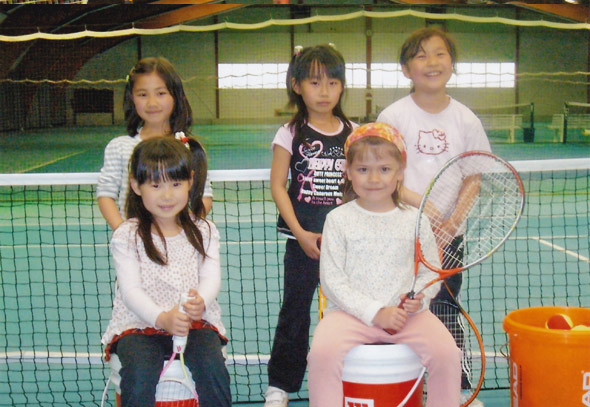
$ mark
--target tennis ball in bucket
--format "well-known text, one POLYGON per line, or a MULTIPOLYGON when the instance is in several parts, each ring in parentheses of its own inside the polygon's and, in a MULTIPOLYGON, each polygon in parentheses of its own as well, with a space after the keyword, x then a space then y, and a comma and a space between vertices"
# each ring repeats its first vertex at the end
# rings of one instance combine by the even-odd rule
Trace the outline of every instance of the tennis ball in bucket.
POLYGON ((549 329, 556 329, 569 330, 573 328, 574 324, 569 316, 561 313, 555 314, 549 317, 545 323, 545 327, 549 329))

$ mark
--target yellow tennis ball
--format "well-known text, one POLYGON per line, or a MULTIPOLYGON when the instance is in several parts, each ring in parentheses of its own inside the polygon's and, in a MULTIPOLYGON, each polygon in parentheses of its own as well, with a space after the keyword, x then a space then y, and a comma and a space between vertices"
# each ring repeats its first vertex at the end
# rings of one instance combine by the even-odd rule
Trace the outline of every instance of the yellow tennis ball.
POLYGON ((555 314, 549 317, 546 322, 545 327, 549 329, 555 329, 570 330, 574 326, 572 321, 570 317, 566 314, 558 313, 560 314, 555 314))
POLYGON ((576 325, 570 330, 575 331, 589 331, 590 333, 590 326, 582 325, 576 325))

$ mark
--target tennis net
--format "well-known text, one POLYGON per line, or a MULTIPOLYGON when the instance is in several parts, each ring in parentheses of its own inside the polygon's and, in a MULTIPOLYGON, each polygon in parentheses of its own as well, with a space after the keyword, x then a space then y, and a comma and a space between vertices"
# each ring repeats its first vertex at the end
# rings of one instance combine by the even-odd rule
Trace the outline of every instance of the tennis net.
MULTIPOLYGON (((110 317, 115 278, 108 251, 109 230, 95 203, 96 173, 71 174, 18 174, 0 175, 0 331, 0 406, 81 406, 99 405, 109 370, 103 361, 100 339, 110 317)), ((513 162, 523 178, 527 192, 525 213, 514 234, 496 254, 465 276, 462 301, 482 332, 489 360, 484 389, 508 388, 508 366, 502 353, 507 341, 502 328, 503 317, 513 309, 549 304, 590 307, 590 298, 582 293, 590 284, 589 213, 590 159, 513 162)), ((215 199, 211 217, 220 229, 223 284, 219 298, 230 340, 227 350, 234 403, 261 401, 267 385, 266 368, 281 300, 284 241, 275 231, 277 212, 271 197, 268 170, 211 171, 215 199)), ((305 384, 296 397, 307 398, 305 384)))
POLYGON ((534 125, 534 103, 523 103, 521 104, 516 104, 497 106, 475 107, 472 109, 481 121, 486 133, 493 143, 503 142, 514 143, 518 141, 533 142, 535 130, 534 125))

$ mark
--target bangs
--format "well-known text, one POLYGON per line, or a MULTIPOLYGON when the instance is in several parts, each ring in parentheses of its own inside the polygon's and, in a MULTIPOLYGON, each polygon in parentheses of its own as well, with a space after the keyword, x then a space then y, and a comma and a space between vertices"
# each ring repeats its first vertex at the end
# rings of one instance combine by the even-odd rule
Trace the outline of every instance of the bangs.
POLYGON ((319 59, 315 59, 310 63, 307 77, 302 79, 320 79, 324 76, 342 81, 344 83, 345 72, 340 64, 333 64, 329 65, 324 62, 320 61, 319 59))
POLYGON ((140 185, 147 182, 180 181, 191 179, 191 175, 190 164, 185 156, 180 154, 173 150, 162 150, 150 152, 145 151, 139 162, 135 171, 134 177, 140 185))
POLYGON ((338 55, 330 50, 327 52, 320 52, 316 50, 312 50, 311 52, 301 56, 301 60, 296 68, 295 67, 294 77, 297 82, 310 78, 315 79, 319 79, 323 76, 340 80, 344 86, 345 82, 345 72, 344 63, 338 55))
POLYGON ((356 159, 364 159, 375 158, 380 159, 387 155, 392 157, 397 161, 405 165, 402 155, 398 148, 392 143, 378 136, 367 136, 353 143, 350 148, 347 157, 346 156, 347 161, 352 162, 356 159))
POLYGON ((429 28, 427 27, 416 32, 409 37, 402 46, 400 53, 400 64, 405 65, 419 53, 423 48, 422 43, 434 37, 438 37, 442 39, 446 46, 446 48, 450 55, 454 67, 457 59, 457 52, 455 44, 451 37, 444 31, 438 28, 429 28))

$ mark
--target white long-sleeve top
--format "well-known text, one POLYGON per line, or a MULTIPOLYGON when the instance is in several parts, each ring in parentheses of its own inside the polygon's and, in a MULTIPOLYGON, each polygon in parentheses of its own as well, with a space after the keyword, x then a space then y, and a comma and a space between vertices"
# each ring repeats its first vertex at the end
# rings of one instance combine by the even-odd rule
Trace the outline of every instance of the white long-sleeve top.
MULTIPOLYGON (((366 210, 359 206, 355 200, 334 209, 328 215, 323 229, 320 262, 320 278, 323 290, 327 298, 326 312, 339 309, 357 317, 371 327, 374 317, 381 308, 399 305, 401 295, 406 293, 411 289, 414 266, 414 232, 418 211, 414 208, 409 207, 405 209, 396 208, 387 212, 379 213, 366 210)), ((427 239, 421 242, 425 256, 433 265, 440 266, 434 235, 430 232, 427 239)), ((425 283, 435 278, 437 274, 420 265, 416 289, 422 288, 425 283)), ((439 291, 440 283, 436 283, 424 291, 425 296, 423 309, 428 309, 431 298, 439 291)), ((425 228, 431 229, 428 222, 422 222, 425 228)))
MULTIPOLYGON (((188 292, 190 288, 194 288, 204 300, 206 308, 203 319, 215 326, 222 335, 226 332, 221 319, 221 309, 216 299, 220 289, 221 281, 219 246, 219 232, 213 223, 201 220, 196 223, 203 236, 203 243, 207 256, 203 257, 189 242, 184 231, 173 237, 166 237, 166 250, 168 262, 165 266, 156 264, 148 258, 143 243, 137 233, 137 219, 131 219, 124 222, 114 231, 110 246, 117 276, 117 285, 113 302, 112 318, 101 340, 104 345, 109 344, 113 337, 129 329, 155 327, 156 319, 161 312, 168 311, 178 304, 182 293, 188 292)), ((159 236, 153 235, 155 247, 164 254, 163 244, 159 236)))

